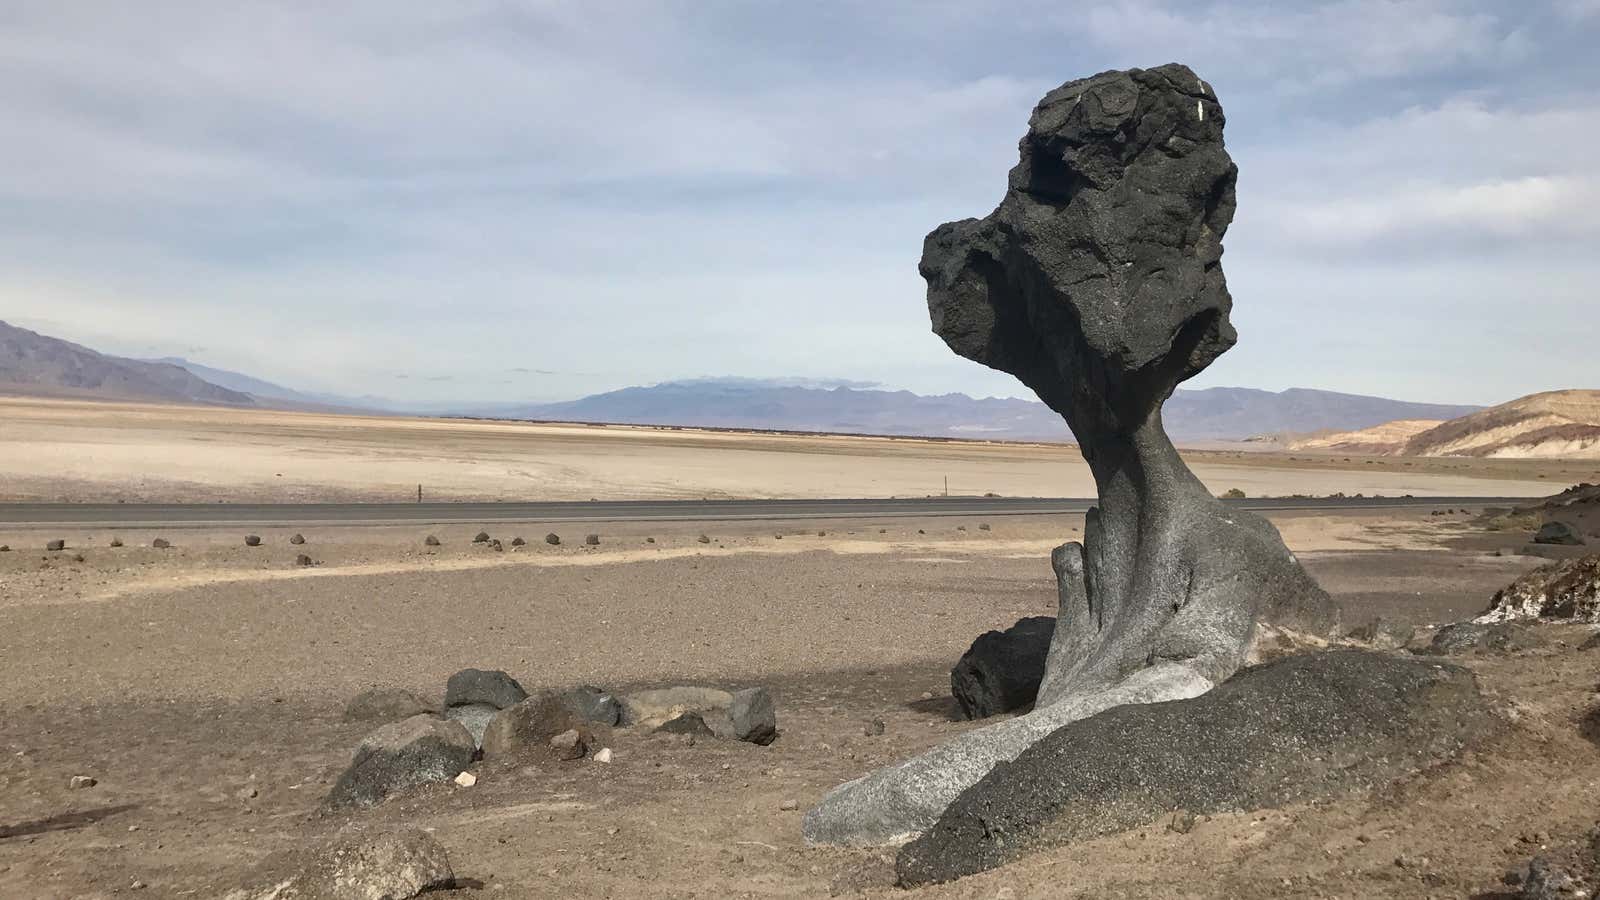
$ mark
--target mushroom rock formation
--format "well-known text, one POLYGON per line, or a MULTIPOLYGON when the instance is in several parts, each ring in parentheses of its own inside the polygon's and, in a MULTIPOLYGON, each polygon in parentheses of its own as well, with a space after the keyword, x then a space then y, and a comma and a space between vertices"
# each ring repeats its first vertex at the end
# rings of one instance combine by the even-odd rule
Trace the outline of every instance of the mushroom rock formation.
POLYGON ((1048 93, 1035 108, 1003 201, 989 217, 943 224, 926 238, 921 264, 933 328, 957 354, 1016 376, 1067 421, 1096 480, 1100 504, 1088 513, 1083 543, 1066 543, 1052 553, 1061 608, 1034 712, 962 735, 920 756, 839 787, 805 818, 805 836, 814 843, 879 844, 905 840, 928 828, 959 793, 1057 728, 1116 706, 1193 698, 1231 676, 1248 657, 1261 621, 1302 632, 1329 633, 1337 624, 1337 608, 1294 559, 1270 522, 1219 502, 1183 463, 1162 427, 1161 406, 1178 384, 1201 371, 1236 342, 1221 264, 1222 239, 1234 213, 1237 169, 1223 146, 1224 113, 1209 86, 1184 65, 1172 64, 1153 69, 1110 72, 1068 83, 1048 93))

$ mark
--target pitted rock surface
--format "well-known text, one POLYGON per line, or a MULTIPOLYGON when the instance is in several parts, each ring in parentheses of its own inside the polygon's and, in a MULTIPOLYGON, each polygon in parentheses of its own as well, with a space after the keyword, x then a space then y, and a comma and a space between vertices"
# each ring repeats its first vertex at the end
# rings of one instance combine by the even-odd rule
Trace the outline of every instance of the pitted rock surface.
POLYGON ((1474 621, 1480 624, 1501 622, 1542 620, 1600 624, 1600 554, 1541 566, 1524 575, 1496 594, 1486 612, 1474 621))
POLYGON ((901 850, 896 864, 903 886, 946 881, 999 866, 1032 848, 1070 843, 1148 824, 1179 809, 1202 815, 1271 808, 1370 789, 1447 759, 1494 732, 1497 721, 1470 671, 1438 662, 1364 651, 1347 650, 1295 656, 1247 670, 1208 694, 1191 700, 1116 708, 1060 728, 965 791, 930 830, 901 850))
POLYGON ((468 767, 477 751, 476 743, 462 724, 430 715, 418 715, 380 728, 365 737, 357 747, 350 765, 337 781, 326 801, 331 807, 373 806, 393 793, 424 784, 451 780, 468 767))

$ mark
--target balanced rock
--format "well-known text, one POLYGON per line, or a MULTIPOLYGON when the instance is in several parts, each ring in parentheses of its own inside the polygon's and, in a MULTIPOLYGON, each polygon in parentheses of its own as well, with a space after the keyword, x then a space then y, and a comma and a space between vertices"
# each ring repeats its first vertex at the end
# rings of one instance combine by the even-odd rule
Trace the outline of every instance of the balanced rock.
POLYGON ((1538 544, 1575 546, 1585 544, 1585 538, 1578 529, 1571 524, 1563 521, 1552 520, 1543 523, 1534 536, 1532 541, 1538 544))
POLYGON ((327 799, 330 807, 374 806, 393 793, 428 783, 452 780, 471 763, 477 749, 473 738, 462 724, 429 715, 418 715, 380 728, 364 738, 356 750, 350 765, 337 781, 327 799))
POLYGON ((1294 656, 1243 672, 1201 698, 1171 703, 1116 708, 1070 724, 1047 735, 1013 761, 1001 764, 957 799, 930 830, 902 849, 896 862, 902 886, 947 881, 998 866, 1033 848, 1082 841, 1152 823, 1178 809, 1202 815, 1280 807, 1381 787, 1413 771, 1443 761, 1494 732, 1497 720, 1470 672, 1459 667, 1388 654, 1347 650, 1294 656))
POLYGON ((537 749, 542 750, 550 748, 552 739, 568 731, 578 731, 584 745, 593 743, 588 723, 575 713, 557 694, 547 692, 533 696, 497 713, 488 725, 482 739, 482 750, 487 760, 537 749))
POLYGON ((1055 628, 1054 617, 1027 617, 1004 631, 991 631, 980 635, 950 673, 951 689, 966 719, 979 719, 1014 711, 1033 704, 1045 672, 1046 661, 1055 628))
POLYGON ((433 713, 435 706, 417 694, 407 689, 388 687, 374 687, 362 691, 352 698, 346 706, 343 715, 345 721, 357 721, 378 719, 391 721, 433 713))
POLYGON ((1600 553, 1541 566, 1522 576, 1494 596, 1488 610, 1474 621, 1480 624, 1514 621, 1531 621, 1535 620, 1600 623, 1600 553))
POLYGON ((805 820, 808 840, 858 844, 893 842, 929 827, 960 792, 1062 725, 1120 705, 1194 698, 1226 680, 1250 658, 1260 625, 1330 637, 1338 624, 1337 607, 1300 565, 1269 521, 1221 501, 1189 470, 1164 430, 1161 407, 1179 384, 1204 370, 1237 341, 1222 265, 1222 241, 1235 213, 1237 171, 1223 143, 1224 113, 1210 86, 1184 65, 1103 73, 1052 89, 1035 107, 1001 203, 988 217, 945 223, 926 236, 920 263, 933 330, 959 355, 1015 376, 1067 422, 1096 482, 1099 504, 1087 513, 1083 542, 1063 543, 1050 557, 1059 590, 1057 624, 1032 713, 961 734, 927 753, 838 787, 805 820))
POLYGON ((257 886, 238 889, 223 896, 225 900, 409 900, 426 892, 447 890, 455 886, 455 876, 445 849, 428 833, 414 829, 396 832, 380 832, 342 838, 325 847, 306 854, 292 872, 284 872, 285 859, 266 864, 249 879, 257 886))

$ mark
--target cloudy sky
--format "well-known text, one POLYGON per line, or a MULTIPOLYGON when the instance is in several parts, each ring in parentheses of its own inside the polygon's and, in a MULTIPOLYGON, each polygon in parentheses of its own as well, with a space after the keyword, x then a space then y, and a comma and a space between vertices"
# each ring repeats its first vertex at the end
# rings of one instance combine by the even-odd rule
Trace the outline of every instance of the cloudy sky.
POLYGON ((1600 0, 1457 2, 1426 0, 1091 2, 506 0, 293 2, 0 0, 0 319, 131 356, 181 355, 300 387, 437 402, 561 399, 618 386, 705 375, 836 377, 925 392, 1019 395, 1012 380, 952 356, 930 332, 916 263, 924 233, 945 220, 986 214, 999 199, 1032 103, 1061 81, 1107 69, 1185 61, 1213 84, 1229 115, 1228 144, 1241 168, 1239 210, 1224 259, 1242 342, 1194 384, 1324 388, 1425 400, 1492 403, 1537 390, 1600 384, 1600 0))

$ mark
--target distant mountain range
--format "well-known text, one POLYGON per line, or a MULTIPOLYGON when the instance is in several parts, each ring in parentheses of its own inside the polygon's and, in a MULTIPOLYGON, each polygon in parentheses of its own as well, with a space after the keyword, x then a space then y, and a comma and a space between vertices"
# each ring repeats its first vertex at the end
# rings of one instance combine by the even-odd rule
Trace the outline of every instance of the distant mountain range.
POLYGON ((255 406, 252 396, 208 381, 181 366, 165 362, 151 362, 104 355, 88 348, 0 322, 0 391, 49 396, 213 404, 235 406, 255 406))
MULTIPOLYGON (((1038 401, 994 398, 975 399, 963 394, 925 396, 903 391, 793 387, 746 379, 700 379, 610 391, 569 402, 501 408, 498 414, 510 418, 627 424, 648 424, 1010 440, 1072 440, 1062 419, 1038 401)), ((1270 433, 1296 433, 1369 427, 1398 418, 1451 418, 1477 411, 1483 407, 1416 403, 1308 389, 1291 389, 1277 393, 1254 389, 1223 387, 1177 391, 1165 406, 1164 421, 1173 438, 1186 441, 1235 440, 1270 433)))
MULTIPOLYGON (((620 389, 561 403, 477 405, 428 412, 515 419, 1008 440, 1070 441, 1071 436, 1061 419, 1038 401, 948 394, 933 396, 865 388, 847 382, 832 388, 800 379, 705 378, 620 389)), ((175 358, 143 361, 116 357, 0 322, 0 392, 100 398, 326 410, 414 412, 420 408, 374 398, 354 398, 289 388, 251 376, 175 358)), ((1306 389, 1278 392, 1224 387, 1178 391, 1165 407, 1165 424, 1174 438, 1183 441, 1237 440, 1265 434, 1359 430, 1399 419, 1451 419, 1478 411, 1481 407, 1426 404, 1306 389)))

